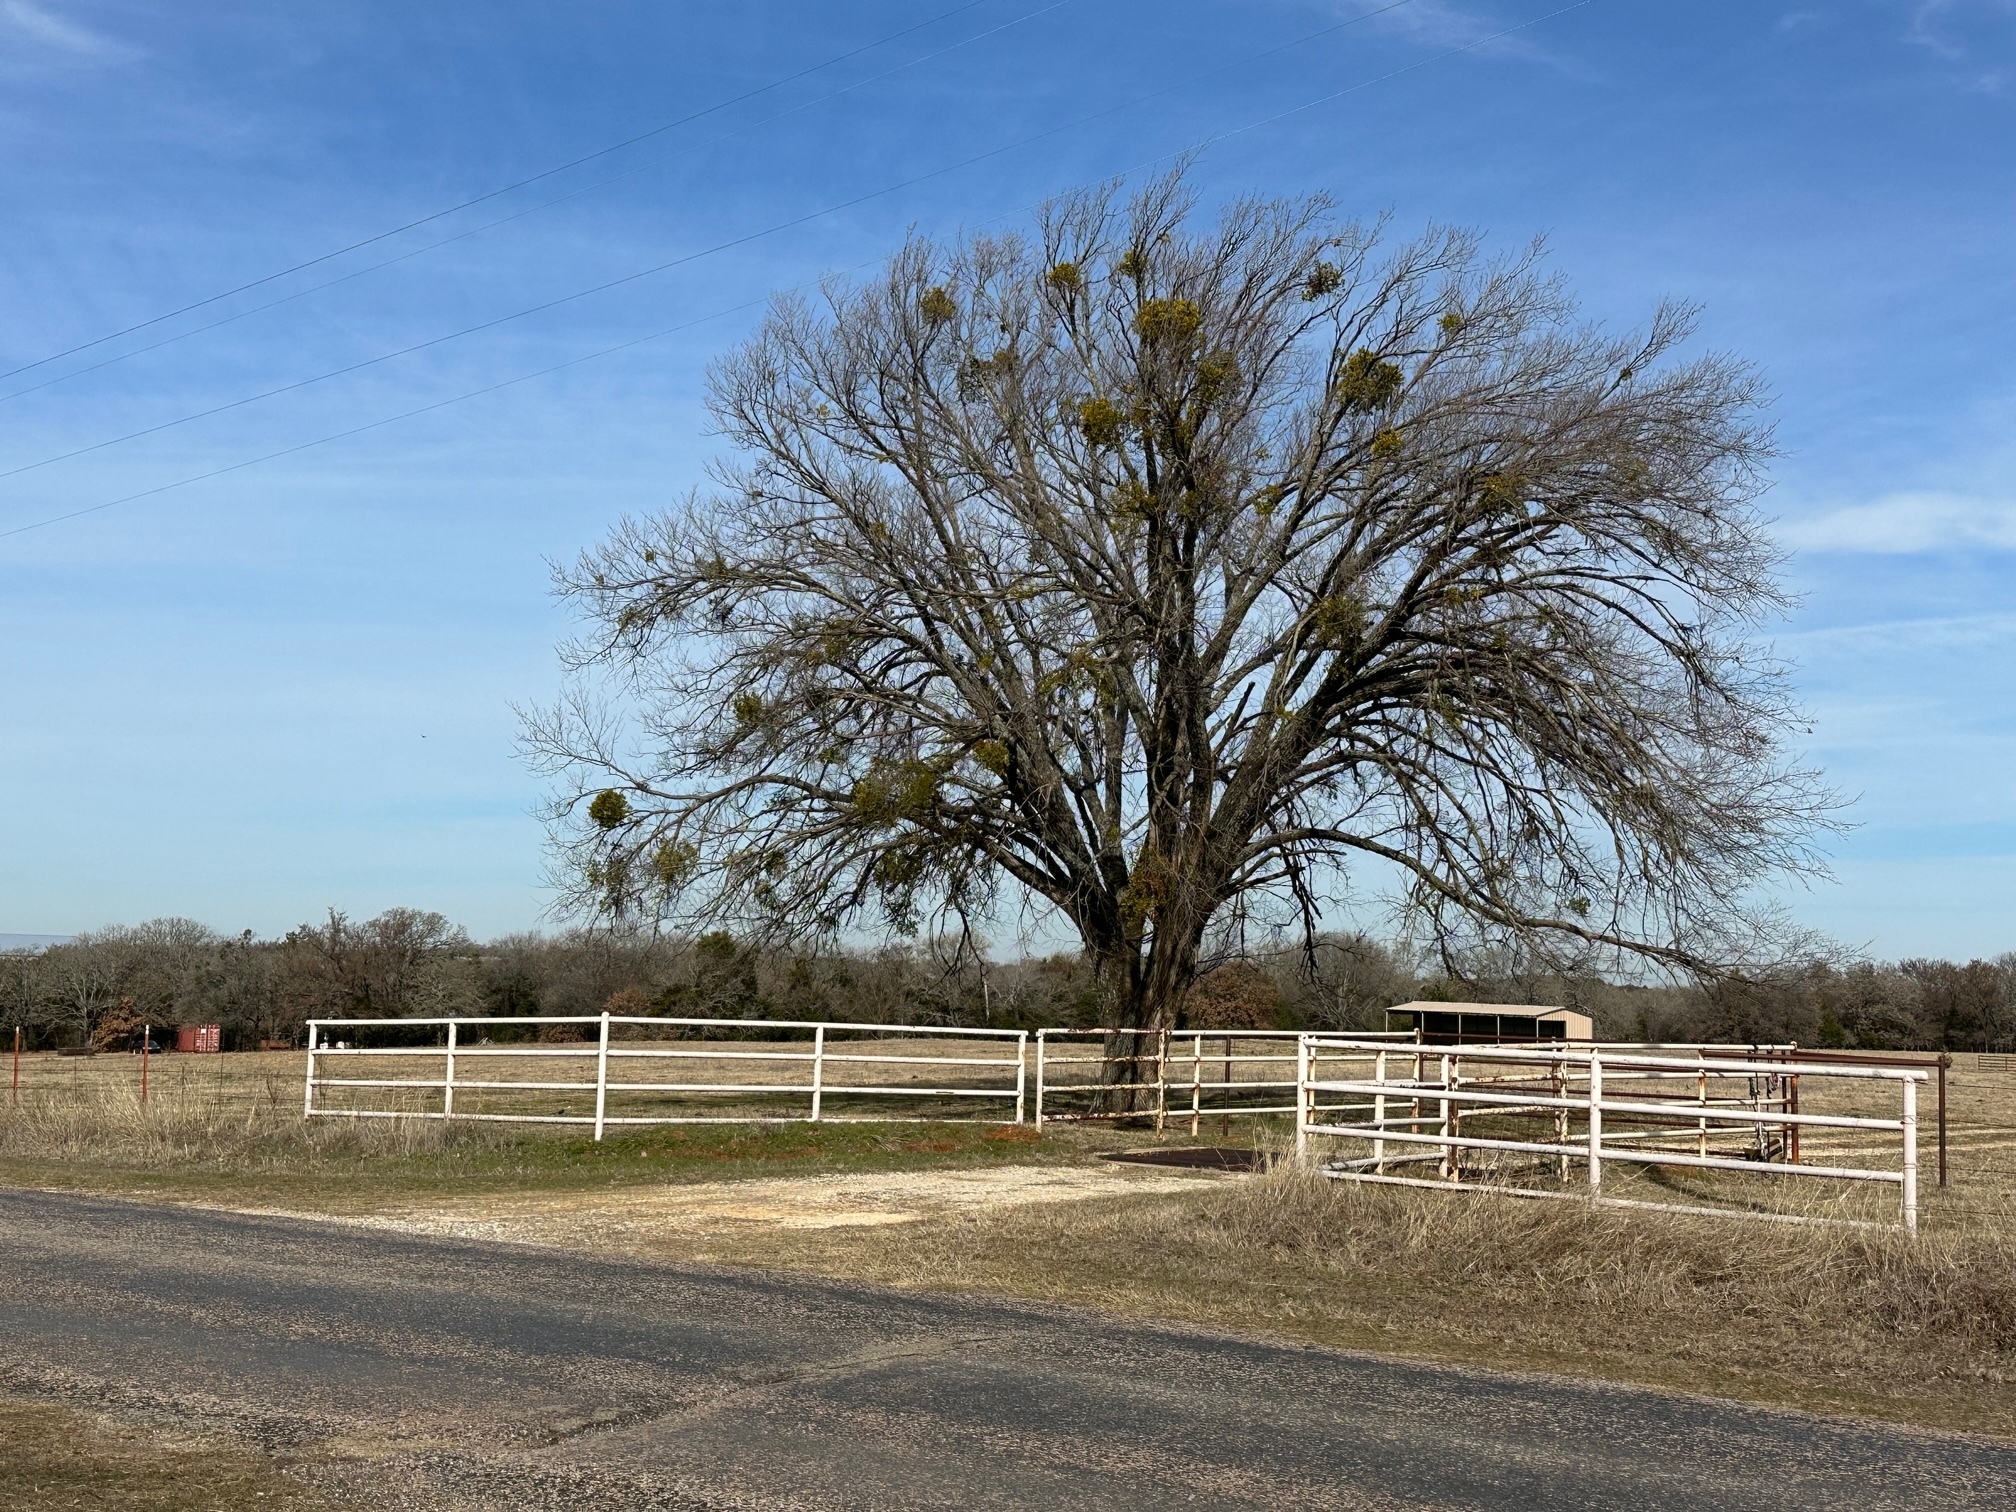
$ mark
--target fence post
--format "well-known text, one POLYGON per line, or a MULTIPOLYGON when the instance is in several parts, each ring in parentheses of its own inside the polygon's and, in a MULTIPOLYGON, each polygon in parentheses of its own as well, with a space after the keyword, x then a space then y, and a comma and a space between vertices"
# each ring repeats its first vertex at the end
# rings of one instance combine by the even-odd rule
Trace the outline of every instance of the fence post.
POLYGON ((607 1074, 610 1031, 610 1014, 606 1010, 601 1013, 596 1068, 594 1139, 599 1142, 604 1136, 606 1112, 607 1074))
POLYGON ((1308 1134, 1312 1113, 1310 1088, 1311 1060, 1309 1036, 1302 1034, 1297 1037, 1297 1099, 1295 1152, 1298 1164, 1306 1161, 1308 1146, 1308 1134))
MULTIPOLYGON (((1221 1112, 1220 1125, 1221 1135, 1230 1135, 1230 1109, 1234 1102, 1234 1037, 1228 1033, 1224 1039, 1223 1054, 1222 1083, 1226 1111, 1221 1112)), ((1264 1075, 1272 1075, 1270 1070, 1264 1075)))
POLYGON ((1202 1035, 1199 1031, 1193 1039, 1190 1134, 1193 1139, 1199 1137, 1201 1121, 1201 1101, 1202 1035))
POLYGON ((1165 1131, 1168 1099, 1168 1055, 1170 1031, 1167 1027, 1157 1031, 1156 1052, 1157 1081, 1156 1085, 1155 1132, 1159 1135, 1165 1131))
MULTIPOLYGON (((1708 1121, 1705 1116, 1697 1120, 1697 1154, 1703 1158, 1709 1154, 1708 1141, 1708 1121)), ((1708 1074, 1704 1071, 1698 1074, 1697 1101, 1705 1109, 1708 1099, 1708 1074)))
MULTIPOLYGON (((1760 1119, 1752 1124, 1757 1155, 1760 1162, 1769 1162, 1768 1144, 1764 1122, 1760 1119)), ((1763 1083, 1753 1070, 1748 1082, 1750 1098, 1753 1110, 1761 1113, 1764 1109, 1764 1098, 1763 1083)), ((1752 1058, 1754 1064, 1754 1051, 1752 1058)))
POLYGON ((1446 1054, 1440 1057, 1440 1087, 1445 1095, 1440 1098, 1439 1136, 1443 1141, 1439 1174, 1445 1179, 1458 1179, 1458 1170, 1455 1158, 1455 1147, 1447 1142, 1453 1137, 1452 1128, 1453 1101, 1447 1094, 1452 1088, 1452 1057, 1446 1054))
POLYGON ((1602 1180, 1602 1157, 1601 1153, 1603 1076, 1600 1054, 1592 1049, 1589 1056, 1588 1149, 1588 1178, 1591 1197, 1600 1194, 1602 1180))
MULTIPOLYGON (((1796 1166, 1801 1160, 1801 1124, 1791 1123, 1789 1132, 1790 1162, 1796 1166)), ((1788 1111, 1796 1116, 1800 1111, 1800 1081, 1799 1074, 1795 1072, 1789 1076, 1788 1100, 1789 1104, 1788 1111)))
POLYGON ((143 1041, 141 1053, 142 1071, 140 1094, 141 1106, 146 1107, 148 1100, 148 1077, 151 1043, 151 1024, 145 1024, 143 1028, 143 1041))
POLYGON ((1044 1099, 1046 1083, 1046 1055, 1048 1028, 1040 1028, 1036 1033, 1036 1086, 1034 1112, 1034 1124, 1039 1130, 1044 1120, 1044 1099))
POLYGON ((1417 1094, 1410 1100, 1407 1132, 1419 1134, 1422 1121, 1422 1099, 1417 1095, 1425 1076, 1425 1058, 1419 1049, 1421 1032, 1417 1025, 1416 1032, 1416 1049, 1412 1061, 1411 1084, 1417 1094))
POLYGON ((826 1026, 822 1023, 815 1028, 812 1075, 810 1122, 820 1121, 823 1095, 823 1061, 826 1026))
POLYGON ((11 1104, 18 1107, 19 1099, 19 1074, 23 1032, 20 1025, 14 1027, 12 1061, 12 1081, 11 1104))
POLYGON ((314 1115, 315 1055, 319 1027, 317 1021, 309 1020, 306 1025, 307 1037, 307 1056, 304 1083, 304 1096, 303 1115, 305 1119, 314 1115))
POLYGON ((448 1121, 454 1117, 454 1103, 456 1060, 456 1052, 458 1040, 458 1022, 452 1018, 448 1021, 445 1073, 443 1118, 448 1121))
MULTIPOLYGON (((1570 1115, 1567 1107, 1557 1107, 1554 1111, 1554 1142, 1562 1151, 1557 1157, 1557 1178, 1564 1186, 1568 1178, 1570 1158, 1566 1150, 1570 1132, 1570 1115)), ((1557 1103, 1565 1102, 1569 1084, 1567 1061, 1557 1057, 1551 1064, 1549 1070, 1549 1094, 1557 1103)))
MULTIPOLYGON (((1382 1090, 1374 1096, 1374 1128, 1382 1133, 1386 1122, 1386 1096, 1382 1090)), ((1372 1142, 1371 1151, 1374 1173, 1384 1175, 1384 1140, 1376 1137, 1372 1142)), ((1388 1079, 1387 1054, 1383 1049, 1375 1054, 1375 1082, 1382 1086, 1388 1079)))
POLYGON ((1028 1030, 1019 1031, 1018 1040, 1015 1123, 1019 1125, 1025 1122, 1028 1061, 1028 1030))
POLYGON ((1918 1186, 1917 1129, 1917 1086, 1915 1081, 1902 1081, 1903 1097, 1902 1127, 1903 1145, 1903 1160, 1901 1194, 1903 1224, 1908 1233, 1915 1233, 1917 1229, 1918 1186))

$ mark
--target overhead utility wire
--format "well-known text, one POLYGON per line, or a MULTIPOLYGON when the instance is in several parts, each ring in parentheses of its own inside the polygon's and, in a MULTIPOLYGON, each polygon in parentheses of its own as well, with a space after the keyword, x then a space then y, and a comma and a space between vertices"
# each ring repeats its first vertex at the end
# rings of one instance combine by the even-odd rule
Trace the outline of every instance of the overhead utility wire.
MULTIPOLYGON (((667 328, 536 370, 363 424, 112 500, 40 521, 0 531, 0 540, 141 500, 349 438, 593 361, 767 303, 769 294, 667 328)), ((869 266, 880 257, 856 266, 869 266)))
POLYGON ((970 0, 918 23, 702 109, 445 208, 180 307, 0 373, 1 381, 248 291, 494 199, 653 138, 913 34, 987 2, 983 0, 970 0))
MULTIPOLYGON (((1229 69, 1219 68, 1172 84, 941 167, 767 227, 529 307, 202 410, 0 471, 0 481, 297 391, 535 315, 692 263, 953 173, 1193 85, 1229 69)), ((1266 50, 1229 67, 1244 67, 1277 53, 1360 24, 1409 4, 1413 0, 1389 0, 1388 4, 1266 50)), ((1396 71, 1389 78, 1493 39, 1485 38, 1396 71)), ((1348 88, 1313 102, 1311 106, 1353 91, 1348 88)), ((1200 147, 1220 139, 1212 135, 1196 146, 1200 147)))
MULTIPOLYGON (((410 410, 256 457, 105 502, 1 531, 1 540, 161 494, 341 440, 598 359, 766 302, 766 296, 557 364, 410 410)), ((1595 0, 1579 0, 1410 64, 1234 128, 1207 137, 1187 147, 1149 159, 1122 171, 1121 177, 1197 151, 1205 147, 1386 82, 1593 4, 1595 0)))
MULTIPOLYGON (((627 169, 454 234, 338 276, 102 360, 1 395, 0 404, 23 397, 298 300, 518 220, 654 168, 669 160, 670 154, 662 154, 627 169)), ((1073 0, 1056 1, 935 50, 749 123, 739 130, 715 134, 694 147, 723 143, 942 57, 1067 5, 1073 0)))

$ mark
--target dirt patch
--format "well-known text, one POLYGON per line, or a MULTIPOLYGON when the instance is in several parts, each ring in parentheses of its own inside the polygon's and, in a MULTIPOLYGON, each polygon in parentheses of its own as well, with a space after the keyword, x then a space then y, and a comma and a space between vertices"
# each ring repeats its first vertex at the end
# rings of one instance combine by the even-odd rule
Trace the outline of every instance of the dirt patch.
POLYGON ((1225 1178, 1195 1171, 1019 1165, 946 1171, 864 1173, 640 1186, 583 1193, 524 1193, 458 1198, 394 1207, 344 1220, 371 1226, 448 1236, 597 1248, 660 1250, 669 1243, 741 1236, 763 1231, 865 1228, 916 1223, 935 1217, 1116 1196, 1189 1191, 1225 1178))

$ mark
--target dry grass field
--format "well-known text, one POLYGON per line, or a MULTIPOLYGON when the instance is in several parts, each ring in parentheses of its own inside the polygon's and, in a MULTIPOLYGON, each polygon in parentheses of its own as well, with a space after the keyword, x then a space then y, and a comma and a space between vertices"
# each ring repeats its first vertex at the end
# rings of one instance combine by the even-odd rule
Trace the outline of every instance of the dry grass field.
MULTIPOLYGON (((1333 1183, 1286 1166, 1253 1178, 1117 1168, 1099 1155, 1158 1142, 1151 1131, 1094 1125, 1029 1130, 975 1123, 695 1126, 622 1129, 598 1145, 574 1126, 300 1118, 300 1054, 166 1057, 151 1066, 149 1107, 140 1109, 133 1057, 28 1058, 20 1107, 0 1119, 0 1181, 324 1215, 416 1229, 815 1272, 893 1284, 1079 1302, 1135 1314, 1425 1357, 1553 1370, 2016 1437, 2016 1070, 1959 1055, 1949 1077, 1949 1188, 1935 1185, 1928 1096, 1922 1236, 1886 1230, 1778 1225, 1333 1183)), ((1693 1202, 1771 1204, 1838 1215, 1837 1199, 1777 1177, 1616 1171, 1611 1191, 1693 1202)), ((1877 1161, 1888 1143, 1832 1134, 1820 1142, 1830 1157, 1860 1147, 1877 1161)), ((1230 1142, 1283 1138, 1263 1120, 1245 1120, 1230 1142)))
POLYGON ((261 1456, 225 1445, 192 1440, 166 1426, 155 1431, 44 1403, 0 1398, 0 1509, 8 1512, 202 1512, 256 1507, 274 1512, 313 1512, 331 1504, 281 1473, 261 1456))
MULTIPOLYGON (((986 1122, 709 1124, 618 1130, 598 1144, 582 1126, 407 1118, 302 1118, 303 1054, 161 1056, 149 1067, 149 1102, 140 1104, 137 1056, 23 1057, 19 1107, 0 1105, 0 1179, 12 1184, 301 1211, 369 1213, 395 1206, 518 1193, 585 1193, 775 1175, 941 1169, 1028 1163, 1031 1130, 986 1122)), ((1046 1165, 1085 1164, 1097 1155, 1096 1141, 1068 1128, 1044 1135, 1040 1157, 1046 1165)))

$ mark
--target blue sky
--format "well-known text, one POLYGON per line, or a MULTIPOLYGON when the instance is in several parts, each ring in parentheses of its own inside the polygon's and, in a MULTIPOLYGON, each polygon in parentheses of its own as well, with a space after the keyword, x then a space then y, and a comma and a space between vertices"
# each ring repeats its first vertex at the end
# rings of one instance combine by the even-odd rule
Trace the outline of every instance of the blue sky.
POLYGON ((0 479, 0 532, 158 487, 684 324, 687 329, 539 380, 157 496, 0 540, 0 930, 60 932, 172 912, 270 933, 336 907, 435 906, 484 935, 538 925, 544 905, 537 783, 516 760, 512 706, 552 695, 565 620, 547 595, 547 565, 697 482, 714 447, 697 402, 705 362, 749 328, 764 293, 865 263, 917 228, 952 233, 1328 94, 1349 93, 1217 142, 1196 171, 1204 193, 1329 191, 1356 212, 1476 226, 1507 247, 1541 234, 1594 317, 1628 323, 1666 294, 1704 304, 1703 344, 1742 352, 1769 375, 1783 452, 1770 497, 1803 606, 1776 634, 1815 720, 1809 753, 1855 801, 1833 884, 1789 898, 1803 920, 1886 957, 2016 949, 2016 603, 2016 2, 1851 0, 1791 7, 1721 0, 1595 0, 1462 53, 1465 45, 1559 8, 1545 0, 1415 0, 1304 42, 1372 6, 1344 0, 995 0, 849 4, 182 4, 0 0, 0 369, 17 367, 392 227, 905 30, 910 34, 541 184, 0 383, 0 416, 0 472, 244 398, 856 200, 850 207, 559 308, 150 436, 0 479), (352 272, 344 282, 87 373, 75 370, 352 272))

